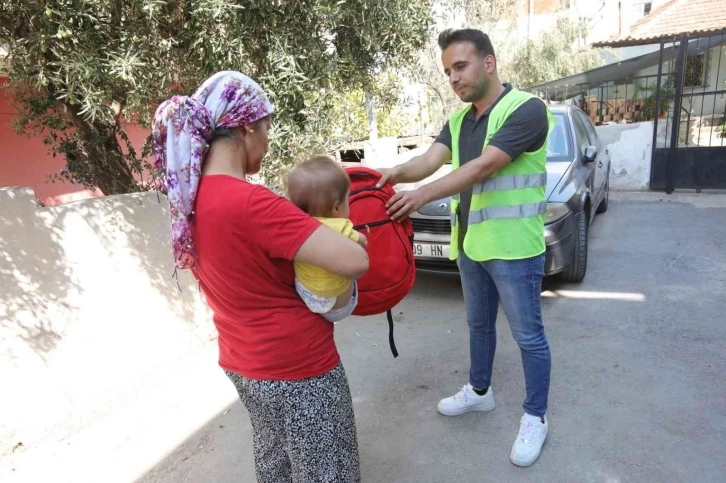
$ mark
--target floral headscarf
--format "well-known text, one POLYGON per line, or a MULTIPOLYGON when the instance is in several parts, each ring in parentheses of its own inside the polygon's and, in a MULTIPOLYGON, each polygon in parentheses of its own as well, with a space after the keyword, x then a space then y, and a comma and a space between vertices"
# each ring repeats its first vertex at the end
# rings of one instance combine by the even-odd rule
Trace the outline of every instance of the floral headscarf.
POLYGON ((272 113, 273 108, 267 96, 258 84, 245 75, 235 71, 222 71, 207 79, 193 96, 175 96, 161 104, 156 111, 153 122, 153 145, 155 161, 154 166, 162 180, 161 190, 166 193, 170 204, 172 243, 176 266, 185 269, 194 266, 194 246, 192 236, 192 219, 194 212, 194 203, 201 174, 201 166, 207 153, 213 132, 218 128, 232 129, 258 121, 272 113))

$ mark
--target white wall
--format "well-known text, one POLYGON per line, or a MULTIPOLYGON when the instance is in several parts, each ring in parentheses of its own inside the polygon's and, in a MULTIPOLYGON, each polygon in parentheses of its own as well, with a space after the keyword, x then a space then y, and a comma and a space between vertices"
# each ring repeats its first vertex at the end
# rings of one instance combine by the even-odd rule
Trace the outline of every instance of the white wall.
MULTIPOLYGON (((1 188, 0 193, 0 388, 0 455, 18 454, 36 445, 60 441, 84 430, 159 385, 159 380, 188 353, 208 344, 217 337, 210 315, 191 274, 179 272, 180 293, 172 276, 174 269, 169 243, 168 205, 164 196, 159 203, 155 194, 134 194, 82 201, 51 208, 39 207, 31 188, 1 188), (19 441, 23 446, 12 451, 19 441)), ((213 355, 208 364, 217 363, 213 355)))
POLYGON ((367 167, 375 169, 384 167, 388 167, 389 160, 396 157, 398 153, 398 139, 395 137, 386 137, 373 140, 366 140, 364 143, 364 158, 361 163, 367 167))
MULTIPOLYGON (((699 93, 722 90, 726 90, 726 50, 726 46, 717 48, 713 48, 708 51, 707 70, 708 68, 706 86, 697 88, 684 88, 684 94, 699 93)), ((704 116, 714 114, 722 116, 726 113, 726 96, 722 95, 709 95, 705 96, 684 97, 683 107, 688 110, 692 116, 701 116, 702 111, 704 116)), ((702 45, 707 45, 708 41, 704 39, 702 45)))
MULTIPOLYGON (((633 190, 647 189, 649 185, 651 165, 654 122, 641 122, 643 123, 602 125, 596 127, 597 134, 605 145, 610 154, 611 164, 610 181, 612 189, 633 190)), ((660 121, 661 125, 659 132, 661 137, 665 126, 664 121, 660 121)), ((658 139, 658 145, 665 143, 664 139, 658 139)))
MULTIPOLYGON (((566 10, 544 13, 535 15, 529 20, 526 15, 520 15, 516 22, 516 34, 525 37, 529 26, 531 36, 535 37, 553 28, 557 19, 562 16, 568 16, 574 19, 585 19, 588 27, 586 42, 591 43, 608 40, 620 36, 627 36, 630 27, 642 18, 638 13, 637 4, 644 4, 646 0, 576 0, 572 3, 572 8, 566 10)), ((670 0, 649 0, 652 4, 652 12, 670 0)))

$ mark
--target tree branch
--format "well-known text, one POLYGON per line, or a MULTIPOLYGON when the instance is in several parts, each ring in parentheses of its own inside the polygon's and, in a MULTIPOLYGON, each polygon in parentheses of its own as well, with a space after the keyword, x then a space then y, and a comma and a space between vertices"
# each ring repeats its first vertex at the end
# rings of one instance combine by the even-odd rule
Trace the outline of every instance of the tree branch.
POLYGON ((112 110, 114 119, 117 124, 120 122, 120 118, 126 103, 126 97, 120 100, 114 100, 111 105, 112 110))
POLYGON ((84 120, 82 116, 79 113, 79 109, 65 102, 57 101, 61 108, 62 108, 65 115, 76 127, 80 131, 84 137, 90 135, 91 131, 95 131, 95 126, 91 122, 84 120))

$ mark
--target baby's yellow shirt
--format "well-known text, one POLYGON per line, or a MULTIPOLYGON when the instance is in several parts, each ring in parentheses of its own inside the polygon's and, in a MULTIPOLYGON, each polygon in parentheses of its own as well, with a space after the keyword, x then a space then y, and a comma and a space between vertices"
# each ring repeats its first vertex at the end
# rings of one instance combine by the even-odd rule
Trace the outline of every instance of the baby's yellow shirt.
MULTIPOLYGON (((304 286, 314 294, 320 297, 337 297, 345 293, 350 286, 352 280, 330 272, 318 266, 309 264, 304 262, 294 261, 294 267, 296 276, 304 286)), ((333 218, 315 217, 325 225, 357 242, 360 235, 353 228, 353 224, 349 219, 341 218, 333 218)))

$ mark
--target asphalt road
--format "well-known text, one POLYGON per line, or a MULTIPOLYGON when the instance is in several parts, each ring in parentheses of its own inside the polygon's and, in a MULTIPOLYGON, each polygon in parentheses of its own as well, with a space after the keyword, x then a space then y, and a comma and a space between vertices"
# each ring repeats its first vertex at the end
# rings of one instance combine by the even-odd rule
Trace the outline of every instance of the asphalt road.
MULTIPOLYGON (((550 433, 539 461, 526 470, 511 465, 507 456, 518 428, 524 390, 520 356, 501 309, 494 379, 497 409, 448 419, 435 412, 437 400, 454 393, 465 383, 468 369, 468 341, 458 277, 419 275, 414 291, 398 308, 397 341, 400 357, 394 360, 388 349, 384 318, 352 319, 338 325, 337 338, 354 396, 364 482, 511 482, 532 481, 563 482, 723 482, 726 471, 726 206, 726 195, 679 195, 614 193, 609 212, 596 218, 591 230, 588 274, 582 285, 563 285, 547 278, 543 291, 544 320, 554 359, 550 400, 550 433)), ((217 417, 147 475, 143 481, 254 481, 248 420, 239 402, 227 414, 217 417), (193 454, 202 439, 206 450, 193 454)))

